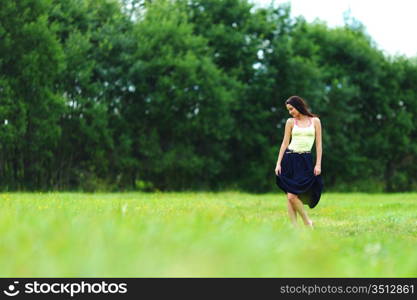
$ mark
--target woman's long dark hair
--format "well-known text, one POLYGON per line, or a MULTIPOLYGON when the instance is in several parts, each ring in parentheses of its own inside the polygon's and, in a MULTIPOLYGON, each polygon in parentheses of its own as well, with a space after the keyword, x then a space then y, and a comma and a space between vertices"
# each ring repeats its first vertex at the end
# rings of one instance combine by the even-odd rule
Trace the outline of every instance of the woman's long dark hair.
POLYGON ((301 97, 297 96, 291 96, 291 97, 287 99, 285 103, 291 105, 296 109, 302 114, 305 115, 312 117, 319 117, 318 115, 311 113, 306 102, 301 97))

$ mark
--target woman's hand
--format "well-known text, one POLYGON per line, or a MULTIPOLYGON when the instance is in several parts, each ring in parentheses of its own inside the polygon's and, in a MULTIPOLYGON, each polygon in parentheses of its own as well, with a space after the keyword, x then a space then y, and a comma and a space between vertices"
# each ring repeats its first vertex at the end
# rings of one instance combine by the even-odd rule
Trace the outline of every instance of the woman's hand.
POLYGON ((321 166, 316 165, 314 169, 314 175, 317 176, 321 174, 321 166))
POLYGON ((277 164, 275 169, 275 173, 278 177, 279 174, 281 174, 281 165, 279 164, 277 164))

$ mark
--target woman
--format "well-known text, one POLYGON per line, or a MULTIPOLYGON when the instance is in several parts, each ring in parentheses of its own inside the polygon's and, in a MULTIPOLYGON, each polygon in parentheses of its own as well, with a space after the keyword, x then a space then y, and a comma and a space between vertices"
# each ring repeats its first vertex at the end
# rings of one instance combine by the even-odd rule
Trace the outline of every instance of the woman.
POLYGON ((302 204, 307 204, 310 208, 314 208, 318 204, 323 188, 321 174, 322 144, 322 135, 320 119, 309 111, 305 102, 301 97, 293 96, 286 100, 286 107, 292 117, 287 120, 285 127, 285 132, 279 153, 275 171, 277 184, 287 195, 288 203, 288 213, 291 221, 296 227, 297 223, 297 213, 302 217, 303 221, 306 226, 313 227, 313 222, 308 216, 302 204), (311 150, 315 140, 316 144, 316 163, 314 167, 311 150))

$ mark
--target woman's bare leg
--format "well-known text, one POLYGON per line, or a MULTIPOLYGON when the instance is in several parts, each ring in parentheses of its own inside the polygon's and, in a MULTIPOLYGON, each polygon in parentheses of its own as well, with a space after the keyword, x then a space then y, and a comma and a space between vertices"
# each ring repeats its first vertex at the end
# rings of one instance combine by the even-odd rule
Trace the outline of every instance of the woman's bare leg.
POLYGON ((291 202, 291 201, 288 200, 287 202, 288 210, 288 214, 292 224, 295 226, 297 226, 297 216, 296 211, 291 202))
POLYGON ((301 216, 305 225, 308 226, 312 227, 314 225, 313 224, 312 220, 308 217, 307 213, 304 209, 302 201, 300 200, 299 199, 297 195, 290 193, 288 193, 288 199, 291 203, 293 207, 301 216))

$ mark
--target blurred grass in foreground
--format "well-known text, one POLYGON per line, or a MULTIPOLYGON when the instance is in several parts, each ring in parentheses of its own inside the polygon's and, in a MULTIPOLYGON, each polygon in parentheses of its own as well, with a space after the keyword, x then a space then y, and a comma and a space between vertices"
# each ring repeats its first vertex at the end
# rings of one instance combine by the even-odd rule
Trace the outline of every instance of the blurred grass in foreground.
POLYGON ((318 206, 314 210, 307 209, 316 226, 313 231, 303 227, 299 218, 300 229, 291 228, 287 215, 284 193, 257 195, 234 192, 218 193, 128 193, 106 194, 50 193, 45 194, 25 193, 0 194, 0 277, 417 277, 417 194, 346 194, 324 193, 318 206))

